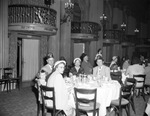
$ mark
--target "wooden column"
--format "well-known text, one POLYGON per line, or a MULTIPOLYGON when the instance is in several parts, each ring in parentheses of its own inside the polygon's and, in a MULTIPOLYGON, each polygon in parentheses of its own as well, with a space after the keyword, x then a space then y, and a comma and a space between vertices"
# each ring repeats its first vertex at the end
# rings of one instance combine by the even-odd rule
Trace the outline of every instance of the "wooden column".
POLYGON ((9 44, 8 39, 8 0, 0 0, 0 67, 2 68, 7 66, 8 64, 8 54, 9 48, 8 44, 9 46, 8 42, 9 44))

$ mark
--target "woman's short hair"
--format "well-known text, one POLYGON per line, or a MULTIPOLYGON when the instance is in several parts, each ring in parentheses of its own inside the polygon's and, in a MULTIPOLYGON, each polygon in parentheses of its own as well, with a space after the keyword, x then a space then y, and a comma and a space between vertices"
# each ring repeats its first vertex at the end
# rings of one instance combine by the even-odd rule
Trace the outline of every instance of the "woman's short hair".
POLYGON ((98 54, 102 49, 100 47, 97 51, 98 54))
POLYGON ((81 61, 83 61, 84 57, 88 55, 86 53, 82 53, 80 57, 81 61))
POLYGON ((49 56, 50 58, 54 58, 54 57, 52 52, 50 52, 46 55, 49 56))
POLYGON ((99 59, 100 60, 104 61, 103 57, 99 55, 98 54, 96 61, 96 63, 99 59))

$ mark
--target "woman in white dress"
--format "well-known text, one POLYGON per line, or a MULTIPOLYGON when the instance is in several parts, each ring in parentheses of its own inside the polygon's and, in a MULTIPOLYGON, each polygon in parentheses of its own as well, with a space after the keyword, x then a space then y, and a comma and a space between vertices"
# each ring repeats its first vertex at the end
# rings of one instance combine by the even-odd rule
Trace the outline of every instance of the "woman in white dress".
MULTIPOLYGON (((65 113, 68 114, 69 107, 68 104, 68 94, 66 85, 62 75, 63 74, 66 63, 65 61, 61 60, 59 61, 57 61, 54 65, 54 70, 55 70, 51 75, 47 82, 47 86, 50 87, 54 87, 55 93, 56 109, 60 110, 64 110, 65 113)), ((52 106, 52 101, 48 100, 46 101, 48 106, 52 106)), ((51 92, 47 92, 46 95, 47 96, 51 96, 51 92)))

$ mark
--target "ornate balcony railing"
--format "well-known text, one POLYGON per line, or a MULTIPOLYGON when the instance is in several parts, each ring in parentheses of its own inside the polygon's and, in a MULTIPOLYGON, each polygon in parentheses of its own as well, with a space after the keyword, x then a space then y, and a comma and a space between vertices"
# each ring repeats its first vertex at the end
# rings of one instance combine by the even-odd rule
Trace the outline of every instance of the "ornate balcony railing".
POLYGON ((111 41, 112 39, 113 41, 114 42, 120 42, 122 37, 122 33, 121 30, 105 30, 105 36, 104 41, 106 39, 111 41))
POLYGON ((79 39, 77 38, 82 39, 89 39, 98 38, 98 33, 101 29, 100 25, 98 23, 86 21, 82 21, 80 22, 71 22, 71 30, 72 38, 76 38, 79 39))
MULTIPOLYGON (((35 30, 43 31, 51 31, 51 30, 56 28, 56 16, 57 12, 54 10, 48 7, 32 5, 24 5, 21 4, 17 5, 9 5, 8 14, 8 18, 9 26, 20 25, 21 27, 17 29, 20 30, 18 29, 25 30, 30 30, 37 31, 35 30), (43 27, 43 30, 42 29, 43 27)), ((13 30, 14 27, 10 27, 10 30, 13 30)))
POLYGON ((98 31, 102 30, 101 29, 99 24, 94 22, 83 21, 81 22, 71 22, 71 33, 77 33, 92 34, 98 34, 98 31))
POLYGON ((133 45, 138 43, 138 37, 137 39, 135 35, 127 35, 123 38, 122 38, 121 42, 123 46, 133 46, 133 45))
POLYGON ((143 42, 143 44, 150 45, 150 38, 141 38, 141 40, 145 40, 143 42))

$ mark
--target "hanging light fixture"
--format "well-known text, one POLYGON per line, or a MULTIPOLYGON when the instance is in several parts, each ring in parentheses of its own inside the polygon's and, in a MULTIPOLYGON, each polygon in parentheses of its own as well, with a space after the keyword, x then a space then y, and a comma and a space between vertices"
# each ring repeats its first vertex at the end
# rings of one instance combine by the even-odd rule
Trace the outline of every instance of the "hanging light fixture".
POLYGON ((121 28, 124 32, 126 28, 126 23, 125 25, 124 21, 121 25, 121 28))
POLYGON ((106 37, 105 28, 107 17, 104 13, 101 17, 100 15, 100 23, 102 24, 103 30, 103 38, 105 38, 106 37))
POLYGON ((71 2, 71 0, 68 1, 70 2, 66 2, 65 5, 65 13, 63 17, 63 19, 61 19, 61 24, 66 23, 64 22, 70 21, 72 16, 74 7, 74 3, 71 2), (68 19, 69 17, 69 21, 68 19))
POLYGON ((101 17, 100 15, 100 21, 102 24, 103 26, 104 24, 107 19, 107 17, 104 13, 101 17))
POLYGON ((139 31, 137 28, 133 31, 136 33, 140 32, 139 31))

